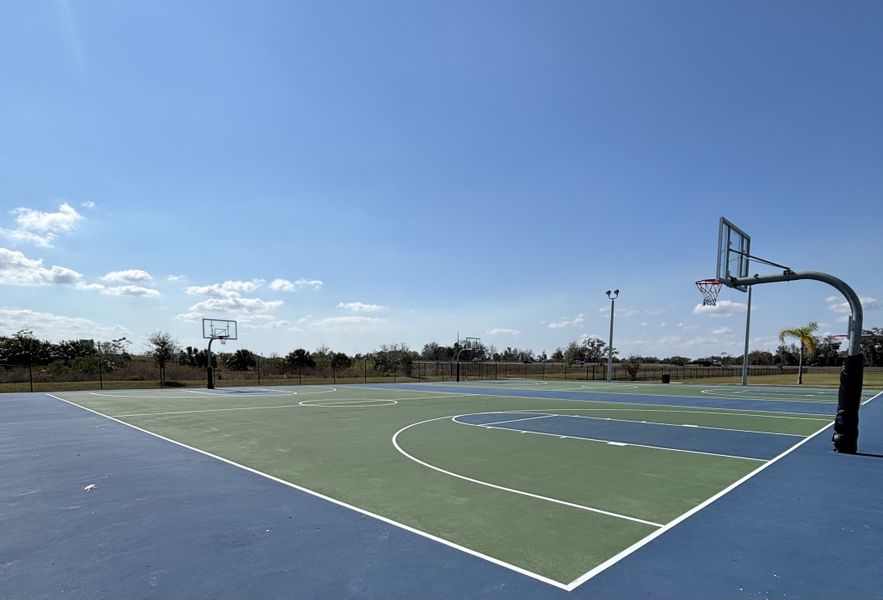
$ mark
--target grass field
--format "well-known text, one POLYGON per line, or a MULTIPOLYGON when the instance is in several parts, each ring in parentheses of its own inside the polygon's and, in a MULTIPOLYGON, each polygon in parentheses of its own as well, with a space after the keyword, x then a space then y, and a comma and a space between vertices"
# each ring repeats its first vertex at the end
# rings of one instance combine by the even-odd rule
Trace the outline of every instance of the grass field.
POLYGON ((648 537, 830 422, 836 389, 757 388, 717 387, 708 395, 707 387, 589 382, 470 382, 463 391, 443 391, 441 385, 423 384, 417 390, 359 386, 309 386, 204 390, 152 390, 60 393, 59 397, 138 427, 267 474, 561 586, 567 586, 614 555, 648 537), (741 399, 748 409, 654 405, 645 399, 673 397, 678 394, 713 402, 741 399), (750 402, 764 398, 782 401, 781 413, 752 408, 750 402), (798 414, 787 410, 789 401, 818 403, 820 409, 798 414), (539 391, 539 397, 508 397, 506 389, 539 391), (596 401, 598 392, 622 394, 624 401, 596 401), (578 395, 581 402, 554 397, 560 391, 578 395), (632 403, 630 394, 644 394, 644 403, 632 403), (481 395, 483 387, 497 395, 481 395))

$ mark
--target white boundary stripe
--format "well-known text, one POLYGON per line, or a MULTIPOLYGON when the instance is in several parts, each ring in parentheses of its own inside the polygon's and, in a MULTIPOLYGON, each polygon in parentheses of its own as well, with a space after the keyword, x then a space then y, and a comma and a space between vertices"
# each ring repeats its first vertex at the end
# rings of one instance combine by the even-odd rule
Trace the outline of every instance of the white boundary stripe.
MULTIPOLYGON (((675 448, 662 446, 642 444, 627 442, 616 442, 624 446, 636 447, 664 451, 703 455, 733 459, 765 462, 767 459, 701 451, 675 448)), ((528 433, 540 435, 556 437, 562 439, 573 439, 598 443, 611 444, 612 440, 571 435, 563 435, 559 433, 552 433, 536 431, 528 431, 528 433)), ((502 431, 519 432, 522 430, 469 423, 452 418, 451 420, 458 424, 490 429, 497 429, 502 431)), ((566 418, 566 415, 548 415, 551 416, 561 416, 566 418)))
MULTIPOLYGON (((759 431, 691 424, 682 424, 648 421, 639 421, 628 419, 620 419, 609 417, 600 417, 585 415, 563 415, 551 414, 548 416, 557 416, 569 418, 576 418, 629 423, 635 423, 655 425, 677 427, 684 427, 708 430, 726 431, 767 435, 774 435, 804 438, 804 435, 766 431, 759 431)), ((652 411, 655 412, 667 412, 665 411, 652 411)))
POLYGON ((531 420, 538 419, 548 418, 562 415, 548 414, 543 414, 543 415, 500 421, 487 423, 475 424, 471 424, 487 427, 491 427, 502 424, 509 423, 531 420))
MULTIPOLYGON (((119 414, 111 416, 98 413, 111 418, 129 417, 160 416, 172 415, 238 411, 279 409, 309 407, 356 408, 362 407, 371 408, 372 406, 357 405, 349 406, 314 405, 304 403, 315 402, 349 402, 353 403, 378 402, 386 402, 391 403, 387 405, 397 404, 399 400, 415 400, 424 399, 424 396, 411 398, 360 400, 356 399, 344 400, 325 400, 319 399, 302 401, 294 405, 257 406, 235 407, 231 407, 211 409, 200 409, 177 411, 168 411, 143 413, 119 414)), ((377 406, 386 406, 386 404, 377 406)))
MULTIPOLYGON (((674 409, 644 408, 572 408, 568 407, 552 409, 558 411, 568 411, 631 412, 651 412, 698 414, 696 413, 756 418, 789 419, 811 421, 833 421, 830 417, 807 415, 809 416, 794 416, 796 413, 782 414, 773 413, 761 414, 747 414, 743 412, 727 412, 734 409, 726 409, 722 410, 699 407, 693 409, 682 407, 674 407, 674 409)), ((527 412, 540 411, 549 412, 545 409, 523 409, 527 412)), ((666 406, 649 404, 643 406, 666 406)), ((641 406, 634 404, 629 404, 629 406, 641 406)))
MULTIPOLYGON (((834 425, 833 421, 769 461, 708 499, 667 524, 662 528, 656 531, 602 563, 567 585, 566 590, 571 591, 641 548, 733 490, 819 435, 834 425)), ((867 403, 883 394, 880 392, 863 403, 867 403)))
MULTIPOLYGON (((833 417, 820 413, 798 413, 783 411, 768 411, 748 408, 744 409, 739 408, 699 406, 634 402, 615 400, 599 400, 588 398, 575 399, 547 396, 522 396, 516 395, 508 396, 501 394, 492 394, 477 392, 464 393, 459 396, 477 396, 491 398, 524 399, 531 400, 552 400, 562 402, 588 403, 613 405, 617 404, 636 407, 666 407, 678 409, 689 409, 699 411, 720 412, 721 410, 730 411, 735 414, 740 413, 751 413, 755 416, 766 416, 755 413, 768 413, 772 416, 783 415, 778 418, 801 418, 822 417, 826 420, 833 421, 833 417)), ((636 396, 695 399, 708 399, 702 396, 676 396, 657 394, 632 394, 636 396)), ((456 392, 433 391, 427 390, 423 393, 452 395, 456 392)), ((415 385, 436 385, 434 384, 411 384, 415 385)), ((774 399, 768 402, 776 402, 774 399)), ((364 388, 366 386, 356 386, 364 388)))
POLYGON ((54 395, 47 393, 46 395, 80 409, 110 420, 143 433, 206 456, 248 472, 348 509, 449 547, 539 581, 560 589, 571 591, 570 587, 557 581, 455 543, 450 541, 344 502, 233 461, 136 426, 116 418, 109 416, 54 395))
MULTIPOLYGON (((392 438, 392 442, 396 449, 404 456, 425 467, 450 476, 472 483, 520 495, 569 507, 659 528, 662 524, 626 515, 574 503, 499 485, 473 478, 446 470, 421 460, 408 453, 399 444, 397 439, 400 434, 411 428, 431 422, 446 419, 453 420, 457 417, 466 415, 455 415, 434 418, 410 424, 397 431, 392 438)), ((483 427, 480 425, 474 425, 470 426, 483 427)))

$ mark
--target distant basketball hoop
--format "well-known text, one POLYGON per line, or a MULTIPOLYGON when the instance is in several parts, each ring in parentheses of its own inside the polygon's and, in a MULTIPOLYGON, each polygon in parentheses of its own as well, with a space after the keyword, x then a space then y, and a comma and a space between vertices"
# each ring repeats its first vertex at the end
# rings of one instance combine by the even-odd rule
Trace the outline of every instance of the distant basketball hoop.
POLYGON ((723 283, 716 279, 702 279, 695 282, 696 285, 703 297, 703 306, 715 306, 723 283))

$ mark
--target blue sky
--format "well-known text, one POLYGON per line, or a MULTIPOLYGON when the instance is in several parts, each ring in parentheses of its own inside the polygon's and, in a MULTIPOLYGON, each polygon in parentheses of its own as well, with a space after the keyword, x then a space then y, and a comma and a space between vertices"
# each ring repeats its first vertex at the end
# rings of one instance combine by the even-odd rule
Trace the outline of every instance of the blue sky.
MULTIPOLYGON (((695 279, 714 276, 718 218, 724 215, 751 234, 753 254, 800 269, 839 275, 863 297, 866 327, 882 326, 883 186, 883 5, 878 2, 217 2, 37 1, 5 4, 0 19, 0 335, 26 328, 47 339, 129 337, 138 351, 151 331, 169 331, 184 345, 201 345, 202 316, 239 319, 241 348, 284 354, 298 347, 364 352, 388 343, 451 343, 459 335, 479 336, 487 344, 551 351, 583 336, 607 337, 609 306, 604 290, 618 287, 615 346, 624 354, 705 356, 714 353, 742 354, 746 295, 726 289, 715 312, 699 310, 695 279)), ((761 285, 754 290, 751 348, 775 349, 778 329, 817 320, 823 333, 846 333, 842 301, 834 289, 817 282, 761 285)))

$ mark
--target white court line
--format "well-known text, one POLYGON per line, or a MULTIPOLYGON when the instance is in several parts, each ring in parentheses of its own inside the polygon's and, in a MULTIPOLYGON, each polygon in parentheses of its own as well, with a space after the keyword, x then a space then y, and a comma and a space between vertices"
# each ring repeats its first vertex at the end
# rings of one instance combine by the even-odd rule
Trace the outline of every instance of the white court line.
MULTIPOLYGON (((704 455, 726 458, 763 462, 767 460, 758 458, 701 451, 675 448, 653 445, 641 444, 628 442, 621 444, 628 446, 665 451, 704 455)), ((557 433, 551 433, 535 431, 529 431, 533 434, 555 437, 562 439, 566 438, 605 444, 609 444, 612 440, 571 435, 567 436, 563 436, 557 433)), ((476 427, 481 427, 489 429, 498 429, 502 431, 516 432, 521 430, 468 423, 463 421, 458 421, 454 418, 451 420, 458 424, 476 427)))
MULTIPOLYGON (((831 427, 833 421, 806 438, 725 488, 710 498, 668 523, 662 528, 654 532, 605 561, 571 582, 566 587, 567 591, 571 591, 638 550, 719 499, 799 448, 831 427)), ((883 394, 881 391, 862 404, 867 403, 883 394)))
POLYGON ((143 433, 211 458, 291 488, 375 519, 382 522, 473 556, 560 589, 568 591, 572 589, 560 582, 458 544, 385 517, 293 483, 222 457, 150 431, 67 400, 58 396, 47 393, 46 395, 67 404, 110 420, 143 433))
MULTIPOLYGON (((832 417, 814 416, 794 416, 796 413, 782 414, 770 413, 764 414, 744 414, 744 412, 728 412, 731 410, 740 410, 738 409, 728 409, 724 410, 710 409, 699 407, 695 409, 680 410, 684 407, 678 407, 672 410, 652 408, 558 408, 552 409, 558 411, 588 411, 611 412, 652 412, 693 414, 697 413, 743 417, 821 421, 833 421, 832 417)), ((527 412, 541 411, 542 412, 548 412, 548 409, 523 409, 527 412)), ((642 406, 667 406, 663 405, 647 404, 642 406)), ((748 411, 752 413, 756 413, 758 411, 748 411)), ((634 404, 630 404, 630 406, 639 406, 634 404)), ((579 401, 582 402, 594 402, 592 401, 579 401)))
POLYGON ((550 414, 543 415, 535 416, 524 418, 515 419, 493 422, 489 423, 475 424, 478 425, 489 427, 506 423, 518 422, 522 421, 538 419, 553 417, 560 415, 550 414))
MULTIPOLYGON (((665 426, 694 428, 708 430, 729 431, 734 432, 797 437, 802 438, 806 436, 799 434, 782 433, 776 432, 747 430, 741 429, 691 424, 680 424, 650 421, 641 421, 642 424, 647 424, 665 426)), ((568 418, 579 418, 595 420, 609 421, 629 423, 635 423, 638 421, 627 419, 620 419, 609 417, 598 417, 586 415, 563 415, 551 414, 548 416, 558 416, 568 418)), ((651 411, 654 412, 667 412, 665 411, 651 411)), ((690 411, 680 411, 684 413, 690 411)))
MULTIPOLYGON (((183 414, 192 414, 235 411, 261 410, 310 407, 323 407, 321 406, 304 404, 300 403, 293 405, 284 405, 233 407, 210 409, 197 409, 191 410, 120 414, 114 415, 111 418, 154 416, 159 416, 183 414)), ((340 399, 336 400, 306 400, 301 402, 366 402, 370 401, 366 399, 360 400, 356 399, 344 400, 340 399)), ((397 398, 393 401, 406 400, 416 400, 423 399, 426 397, 397 398)), ((372 399, 371 402, 384 401, 388 401, 393 399, 372 399)), ((358 408, 358 406, 348 406, 352 408, 358 408)))
MULTIPOLYGON (((410 424, 397 431, 392 437, 392 442, 395 448, 405 457, 423 466, 441 473, 466 481, 491 488, 577 509, 634 522, 655 527, 662 527, 662 524, 626 515, 561 500, 503 486, 480 480, 446 470, 421 460, 408 453, 399 444, 397 439, 400 434, 411 428, 431 422, 447 419, 453 420, 457 417, 466 415, 455 415, 434 418, 410 424)), ((480 427, 478 424, 473 426, 480 427)))
MULTIPOLYGON (((618 400, 597 400, 589 398, 581 399, 576 399, 546 396, 526 396, 482 393, 478 392, 462 393, 461 396, 477 396, 489 398, 497 398, 537 400, 552 400, 560 402, 570 402, 586 404, 606 404, 611 405, 615 404, 644 407, 690 408, 689 412, 696 411, 706 411, 713 414, 717 413, 728 414, 725 412, 721 412, 719 407, 696 406, 635 402, 626 401, 622 403, 618 400)), ((754 416, 761 417, 766 415, 755 414, 761 412, 771 413, 770 417, 799 419, 804 418, 822 417, 814 420, 833 420, 833 418, 821 413, 797 413, 782 411, 762 411, 758 409, 727 408, 723 409, 733 414, 744 413, 750 413, 754 416), (798 416, 780 416, 776 417, 776 413, 784 413, 798 416)), ((637 396, 692 399, 708 399, 702 396, 677 396, 658 394, 633 394, 637 396)), ((452 395, 456 392, 450 392, 426 390, 422 393, 452 395)), ((430 386, 435 384, 413 384, 430 386)), ((364 388, 366 386, 356 386, 364 388)))

